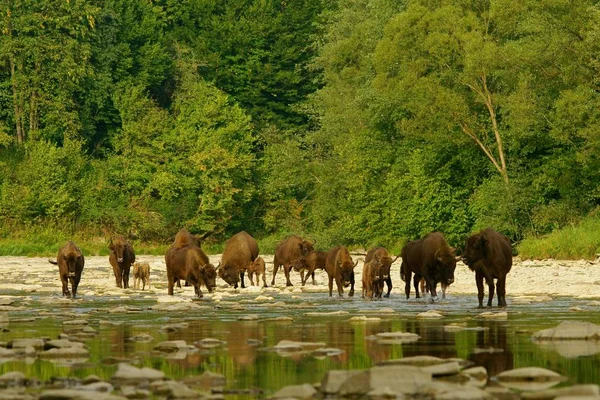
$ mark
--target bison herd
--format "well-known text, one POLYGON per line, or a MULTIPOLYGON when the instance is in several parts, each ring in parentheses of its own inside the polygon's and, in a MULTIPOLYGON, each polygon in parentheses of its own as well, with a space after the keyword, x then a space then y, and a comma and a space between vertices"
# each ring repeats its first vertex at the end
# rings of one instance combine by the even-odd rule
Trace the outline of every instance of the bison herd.
MULTIPOLYGON (((512 249, 509 239, 489 227, 468 237, 462 257, 457 257, 441 232, 430 233, 418 240, 408 242, 402 249, 400 255, 394 258, 384 247, 375 247, 369 250, 364 260, 362 275, 362 298, 374 298, 389 297, 392 289, 391 265, 401 256, 400 278, 405 282, 405 293, 408 300, 413 283, 416 298, 420 297, 419 286, 436 298, 438 282, 444 294, 447 287, 453 283, 456 264, 460 258, 474 273, 478 292, 479 308, 483 307, 484 289, 483 282, 484 278, 489 288, 488 307, 492 305, 495 291, 499 307, 506 307, 505 292, 506 276, 512 266, 512 249), (385 285, 388 293, 383 294, 385 285)), ((262 275, 263 287, 267 287, 265 262, 259 255, 258 244, 252 236, 243 231, 232 236, 225 244, 220 263, 215 267, 201 248, 203 237, 194 235, 182 228, 175 237, 165 256, 169 295, 173 294, 175 284, 180 285, 180 279, 193 286, 197 296, 202 297, 201 285, 211 292, 216 288, 216 276, 235 288, 240 284, 245 287, 244 276, 247 271, 252 286, 254 274, 258 285, 262 275)), ((314 250, 315 243, 294 234, 278 244, 274 255, 271 285, 275 285, 278 268, 283 267, 287 286, 292 286, 289 275, 292 269, 300 273, 303 287, 310 276, 314 285, 314 273, 316 269, 324 269, 328 276, 329 297, 332 296, 334 281, 339 295, 343 296, 344 288, 350 287, 348 296, 354 296, 355 275, 354 271, 357 265, 346 247, 338 246, 328 251, 314 250)), ((130 268, 134 265, 134 287, 149 285, 149 265, 145 263, 135 263, 135 255, 132 245, 121 235, 109 242, 110 253, 109 258, 118 287, 128 288, 130 268)), ((80 249, 71 240, 59 249, 56 261, 48 260, 58 266, 64 296, 71 297, 67 283, 71 283, 72 297, 76 297, 77 290, 84 264, 84 257, 80 249)))

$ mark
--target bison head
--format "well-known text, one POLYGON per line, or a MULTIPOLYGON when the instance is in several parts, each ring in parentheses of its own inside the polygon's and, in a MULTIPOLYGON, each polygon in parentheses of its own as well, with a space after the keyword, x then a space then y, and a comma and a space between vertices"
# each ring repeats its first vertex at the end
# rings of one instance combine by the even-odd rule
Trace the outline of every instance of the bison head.
POLYGON ((108 247, 115 255, 115 257, 118 263, 122 263, 124 259, 124 257, 125 249, 128 244, 122 237, 118 237, 115 241, 111 240, 108 247))
POLYGON ((446 250, 441 249, 437 249, 435 256, 438 267, 439 278, 441 283, 447 286, 454 282, 454 273, 456 266, 456 258, 454 254, 454 249, 450 248, 446 250))
POLYGON ((74 278, 76 277, 77 265, 82 256, 81 255, 80 253, 74 252, 71 252, 64 254, 63 257, 64 262, 67 267, 67 276, 70 278, 74 278))
POLYGON ((314 250, 314 243, 316 243, 316 240, 315 242, 311 242, 306 240, 301 240, 303 241, 299 244, 300 250, 302 255, 305 256, 313 252, 314 250))
POLYGON ((476 269, 475 265, 477 262, 485 258, 485 249, 487 245, 487 242, 484 236, 479 234, 474 234, 468 238, 466 244, 462 258, 462 261, 472 270, 476 269))
POLYGON ((215 268, 211 263, 207 263, 207 264, 200 268, 200 272, 207 288, 210 293, 216 288, 216 282, 217 272, 215 268))
POLYGON ((239 275, 235 269, 233 268, 229 268, 226 266, 220 266, 220 263, 217 268, 218 276, 228 284, 237 288, 238 283, 239 279, 239 275))
POLYGON ((337 268, 340 274, 341 280, 344 286, 345 287, 349 286, 351 282, 351 278, 354 270, 358 263, 358 259, 353 265, 351 257, 342 261, 343 260, 337 259, 337 268))
POLYGON ((376 255, 375 258, 376 262, 379 264, 379 268, 381 272, 381 276, 380 274, 381 279, 387 280, 390 276, 391 264, 392 266, 393 260, 388 256, 382 256, 380 257, 376 255))

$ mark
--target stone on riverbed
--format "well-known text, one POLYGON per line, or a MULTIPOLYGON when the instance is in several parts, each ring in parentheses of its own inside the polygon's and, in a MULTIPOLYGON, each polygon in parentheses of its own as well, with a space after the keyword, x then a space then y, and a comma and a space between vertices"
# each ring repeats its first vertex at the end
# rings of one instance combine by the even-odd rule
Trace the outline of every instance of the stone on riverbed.
POLYGON ((495 380, 502 385, 511 389, 522 390, 542 390, 547 389, 560 383, 567 380, 567 378, 553 371, 547 369, 536 367, 527 367, 523 368, 519 368, 502 372, 494 377, 495 380))
POLYGON ((104 393, 81 390, 67 389, 54 389, 48 390, 42 392, 38 400, 127 400, 127 397, 117 396, 113 395, 104 393))
POLYGON ((394 366, 376 366, 353 376, 346 380, 340 387, 339 394, 343 396, 350 396, 363 395, 375 389, 388 386, 393 392, 401 394, 414 394, 418 393, 418 388, 433 381, 431 373, 424 371, 420 368, 409 366, 394 366))
POLYGON ((315 394, 317 394, 317 390, 313 386, 309 384, 304 384, 298 385, 287 386, 281 389, 275 393, 272 397, 272 399, 296 399, 300 400, 307 399, 312 399, 315 394))
POLYGON ((439 311, 433 310, 428 310, 428 311, 420 313, 416 315, 416 318, 421 319, 430 319, 443 318, 443 316, 439 311))
POLYGON ((12 372, 7 372, 0 376, 0 387, 4 388, 9 387, 21 386, 25 385, 28 381, 25 375, 22 372, 14 371, 12 372))
POLYGON ((148 381, 160 380, 164 379, 164 373, 161 371, 146 367, 140 369, 125 363, 119 363, 118 368, 116 372, 113 376, 113 379, 117 380, 148 381))
POLYGON ((569 387, 565 387, 540 391, 531 393, 523 393, 521 397, 525 400, 549 400, 567 397, 577 398, 583 400, 587 398, 600 397, 600 387, 595 384, 585 384, 583 385, 576 385, 569 387))
POLYGON ((545 340, 574 340, 578 339, 585 340, 600 340, 600 326, 589 322, 573 321, 562 321, 557 327, 543 330, 537 332, 533 335, 533 339, 542 341, 545 340))
POLYGON ((321 383, 320 391, 326 394, 333 394, 338 393, 342 384, 347 380, 365 371, 363 370, 329 370, 325 375, 321 383))
POLYGON ((16 349, 23 348, 33 347, 35 349, 40 350, 44 348, 45 342, 43 339, 39 339, 15 339, 8 342, 7 347, 8 348, 16 349))

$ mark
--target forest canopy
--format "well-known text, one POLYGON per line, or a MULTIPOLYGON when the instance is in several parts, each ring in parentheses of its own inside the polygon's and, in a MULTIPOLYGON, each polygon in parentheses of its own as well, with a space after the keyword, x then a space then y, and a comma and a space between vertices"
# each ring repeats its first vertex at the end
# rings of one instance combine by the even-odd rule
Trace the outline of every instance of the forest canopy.
POLYGON ((515 241, 543 235, 597 215, 600 195, 600 4, 589 0, 462 1, 458 0, 276 0, 0 0, 0 236, 5 237, 43 225, 68 233, 122 232, 144 241, 162 241, 183 227, 197 233, 211 232, 217 242, 243 229, 262 238, 300 233, 319 240, 320 245, 396 245, 438 229, 456 246, 471 232, 490 225, 515 241))

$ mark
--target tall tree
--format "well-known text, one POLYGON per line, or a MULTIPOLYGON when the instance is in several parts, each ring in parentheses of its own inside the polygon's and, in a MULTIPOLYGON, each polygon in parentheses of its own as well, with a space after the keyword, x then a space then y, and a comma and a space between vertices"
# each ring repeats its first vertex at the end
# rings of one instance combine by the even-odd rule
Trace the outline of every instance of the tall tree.
POLYGON ((74 96, 82 81, 90 72, 90 50, 89 39, 95 26, 95 15, 99 11, 85 0, 62 1, 58 0, 39 1, 31 0, 18 1, 12 0, 2 0, 3 11, 0 22, 0 66, 9 70, 12 108, 12 121, 17 142, 22 144, 29 138, 44 137, 55 140, 61 140, 64 135, 71 136, 79 133, 81 126, 78 118, 74 96))

